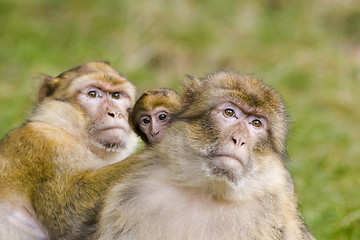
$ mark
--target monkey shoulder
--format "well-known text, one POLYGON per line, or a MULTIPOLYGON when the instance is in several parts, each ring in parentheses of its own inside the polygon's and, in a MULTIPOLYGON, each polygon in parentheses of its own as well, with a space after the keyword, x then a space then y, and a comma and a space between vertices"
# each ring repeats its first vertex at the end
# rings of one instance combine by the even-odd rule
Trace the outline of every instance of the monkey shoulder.
MULTIPOLYGON (((91 162, 91 160, 96 161, 95 157, 86 147, 82 145, 81 141, 62 129, 38 122, 29 122, 24 125, 11 131, 2 141, 0 149, 0 158, 2 159, 1 168, 1 175, 8 177, 7 183, 12 178, 22 181, 20 176, 26 173, 28 175, 27 180, 31 185, 32 181, 37 182, 35 179, 42 177, 50 177, 56 174, 65 174, 66 171, 72 172, 85 167, 86 161, 91 162), (81 147, 84 149, 80 151, 81 147)), ((87 168, 92 165, 88 164, 87 168)))

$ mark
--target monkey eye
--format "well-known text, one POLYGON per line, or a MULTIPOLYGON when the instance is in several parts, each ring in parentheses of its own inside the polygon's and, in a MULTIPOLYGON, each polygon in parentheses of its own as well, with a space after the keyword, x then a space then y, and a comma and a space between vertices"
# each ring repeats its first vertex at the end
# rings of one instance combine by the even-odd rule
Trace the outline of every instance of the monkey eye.
POLYGON ((263 125, 261 121, 258 119, 255 119, 249 123, 255 127, 261 127, 263 125))
POLYGON ((119 92, 116 92, 112 93, 112 98, 117 99, 119 99, 121 95, 121 93, 119 92))
POLYGON ((146 125, 150 123, 151 122, 151 118, 147 116, 145 116, 140 119, 140 120, 142 124, 146 125))
POLYGON ((96 98, 98 95, 99 94, 95 91, 89 91, 88 94, 89 97, 92 98, 96 98))
POLYGON ((224 112, 225 116, 230 117, 236 116, 235 115, 235 111, 233 109, 229 108, 225 109, 224 112))
POLYGON ((167 118, 167 114, 163 113, 158 116, 159 120, 163 121, 167 118))

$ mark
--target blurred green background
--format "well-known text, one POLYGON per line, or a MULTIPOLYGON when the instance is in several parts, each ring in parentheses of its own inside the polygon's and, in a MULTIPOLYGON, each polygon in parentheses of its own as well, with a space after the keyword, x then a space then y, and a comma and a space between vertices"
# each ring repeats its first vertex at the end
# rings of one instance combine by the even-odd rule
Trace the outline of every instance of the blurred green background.
POLYGON ((178 0, 125 1, 119 0, 100 1, 26 0, 0 0, 0 137, 4 136, 8 131, 25 121, 36 101, 38 83, 35 79, 42 73, 54 75, 90 60, 106 60, 138 86, 139 91, 161 86, 179 89, 186 74, 202 77, 207 73, 223 69, 232 69, 247 73, 254 73, 279 91, 284 98, 293 123, 289 140, 289 159, 288 166, 293 175, 303 217, 317 239, 360 239, 360 80, 360 3, 355 0, 302 0, 263 0, 253 1, 231 0, 178 0))

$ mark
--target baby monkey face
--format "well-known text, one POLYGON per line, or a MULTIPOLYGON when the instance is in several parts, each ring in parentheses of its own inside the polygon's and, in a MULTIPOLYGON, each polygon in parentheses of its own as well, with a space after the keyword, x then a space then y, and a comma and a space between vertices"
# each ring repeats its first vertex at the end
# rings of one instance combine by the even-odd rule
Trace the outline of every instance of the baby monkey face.
POLYGON ((149 111, 145 112, 142 113, 142 115, 139 120, 139 127, 142 132, 146 135, 149 142, 151 144, 157 143, 162 137, 165 131, 167 125, 170 120, 171 116, 167 109, 163 107, 159 107, 149 111))

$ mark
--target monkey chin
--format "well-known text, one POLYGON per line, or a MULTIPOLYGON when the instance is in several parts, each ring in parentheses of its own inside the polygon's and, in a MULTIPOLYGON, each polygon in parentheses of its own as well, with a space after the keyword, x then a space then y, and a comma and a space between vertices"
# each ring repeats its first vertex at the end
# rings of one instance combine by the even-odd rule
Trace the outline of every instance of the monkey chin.
POLYGON ((245 163, 242 158, 233 155, 227 154, 218 154, 212 157, 214 161, 214 162, 217 166, 218 167, 225 169, 223 170, 236 171, 243 170, 244 166, 244 162, 245 163))
POLYGON ((120 152, 124 150, 127 146, 123 141, 111 141, 101 140, 99 141, 92 141, 92 144, 95 149, 99 149, 94 152, 100 151, 99 150, 107 152, 120 152))
POLYGON ((110 129, 102 130, 95 133, 97 134, 93 136, 94 141, 93 142, 95 146, 101 149, 112 152, 120 151, 122 149, 126 147, 126 143, 122 140, 127 138, 129 134, 122 128, 114 128, 110 129))
POLYGON ((236 184, 245 173, 246 172, 248 167, 248 161, 238 157, 230 155, 225 154, 223 155, 218 155, 212 156, 211 166, 212 172, 215 175, 221 179, 226 179, 232 183, 230 184, 236 184))
POLYGON ((231 170, 236 170, 242 168, 243 166, 241 159, 240 159, 230 156, 222 155, 224 156, 217 156, 216 159, 218 161, 224 166, 224 168, 231 170))
POLYGON ((106 151, 109 152, 119 152, 126 147, 123 143, 120 142, 116 143, 108 143, 105 142, 101 143, 101 144, 106 151))

